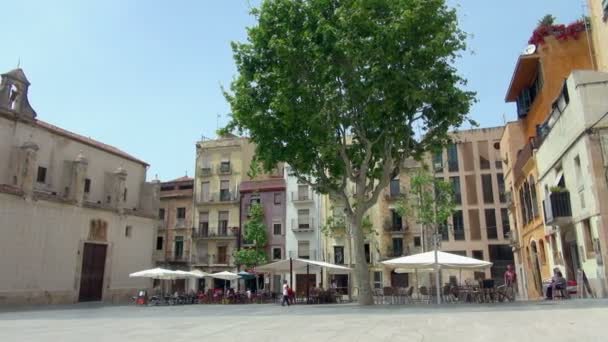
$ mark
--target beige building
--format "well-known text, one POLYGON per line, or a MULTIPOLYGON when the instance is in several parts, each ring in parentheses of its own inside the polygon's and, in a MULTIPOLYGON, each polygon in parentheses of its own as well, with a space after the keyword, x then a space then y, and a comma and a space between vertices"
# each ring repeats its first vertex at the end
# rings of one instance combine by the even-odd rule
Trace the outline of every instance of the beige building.
POLYGON ((601 71, 608 71, 608 0, 588 0, 588 3, 591 21, 592 31, 591 29, 592 34, 594 49, 596 68, 601 71))
MULTIPOLYGON (((193 218, 196 228, 193 233, 192 265, 206 272, 236 271, 233 254, 238 248, 238 243, 240 220, 239 186, 242 181, 250 179, 246 174, 249 170, 254 151, 253 145, 249 143, 248 139, 230 135, 226 135, 214 140, 204 140, 197 143, 196 148, 196 166, 194 184, 194 205, 193 218)), ((207 284, 206 288, 224 285, 218 284, 207 284)))
POLYGON ((80 301, 97 301, 116 302, 126 300, 140 289, 149 287, 152 283, 146 279, 129 278, 127 274, 153 266, 152 248, 156 233, 158 202, 158 184, 145 182, 148 164, 116 148, 62 129, 38 119, 28 100, 29 82, 20 68, 2 75, 0 86, 0 157, 4 162, 0 164, 0 227, 2 234, 0 242, 0 304, 33 304, 72 303, 80 301))
MULTIPOLYGON (((193 215, 193 178, 185 176, 171 181, 161 183, 160 188, 160 207, 158 213, 159 222, 158 226, 155 249, 155 261, 157 266, 172 269, 190 270, 190 252, 192 249, 193 215)), ((185 280, 178 280, 174 282, 173 291, 178 291, 183 292, 186 288, 185 280)))

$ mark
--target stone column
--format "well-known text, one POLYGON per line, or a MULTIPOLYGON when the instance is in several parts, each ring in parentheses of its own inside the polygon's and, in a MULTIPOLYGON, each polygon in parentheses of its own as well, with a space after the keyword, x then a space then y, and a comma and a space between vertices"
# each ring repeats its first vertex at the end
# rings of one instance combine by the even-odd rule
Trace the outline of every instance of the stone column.
POLYGON ((32 198, 33 194, 37 167, 37 155, 39 147, 36 143, 29 141, 22 145, 19 158, 19 164, 18 185, 24 193, 26 198, 32 198))
POLYGON ((77 157, 73 163, 73 175, 70 186, 73 190, 72 195, 78 206, 82 206, 84 202, 85 188, 85 181, 87 173, 88 167, 88 161, 80 151, 77 157))

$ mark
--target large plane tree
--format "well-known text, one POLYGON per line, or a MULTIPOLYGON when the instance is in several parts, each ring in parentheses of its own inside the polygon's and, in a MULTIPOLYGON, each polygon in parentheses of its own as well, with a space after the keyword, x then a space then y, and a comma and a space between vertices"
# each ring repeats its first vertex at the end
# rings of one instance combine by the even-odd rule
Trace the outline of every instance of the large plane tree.
POLYGON ((455 69, 454 62, 465 49, 466 34, 459 28, 456 11, 446 5, 445 0, 265 0, 253 13, 258 23, 249 29, 247 42, 233 44, 234 57, 238 73, 225 95, 231 107, 231 120, 225 129, 248 135, 256 145, 256 157, 268 170, 282 162, 288 163, 293 174, 319 192, 337 197, 345 203, 345 215, 350 224, 353 237, 359 304, 373 305, 369 271, 364 252, 364 234, 361 225, 366 212, 376 203, 381 192, 398 173, 405 158, 419 158, 426 152, 449 143, 449 130, 465 123, 475 93, 464 90, 465 81, 455 69))

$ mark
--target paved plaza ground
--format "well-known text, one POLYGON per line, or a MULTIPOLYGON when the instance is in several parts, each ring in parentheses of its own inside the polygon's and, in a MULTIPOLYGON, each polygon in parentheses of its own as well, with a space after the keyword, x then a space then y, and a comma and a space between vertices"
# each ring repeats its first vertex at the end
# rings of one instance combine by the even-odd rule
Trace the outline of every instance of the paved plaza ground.
POLYGON ((608 341, 608 301, 603 300, 498 304, 494 305, 446 305, 438 307, 432 305, 359 307, 351 304, 342 305, 281 307, 276 305, 208 305, 153 307, 83 305, 12 310, 0 308, 0 342, 50 341, 57 342, 79 341, 143 341, 147 342, 208 341, 315 341, 443 341, 489 342, 526 341, 542 342, 575 341, 608 341))

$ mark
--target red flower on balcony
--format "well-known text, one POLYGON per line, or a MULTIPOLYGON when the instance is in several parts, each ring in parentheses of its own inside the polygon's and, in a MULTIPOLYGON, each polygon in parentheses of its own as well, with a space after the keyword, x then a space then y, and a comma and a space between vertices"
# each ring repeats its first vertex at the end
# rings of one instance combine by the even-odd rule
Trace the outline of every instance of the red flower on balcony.
POLYGON ((569 39, 573 39, 577 40, 582 32, 586 31, 586 25, 583 20, 579 20, 566 26, 562 24, 558 25, 550 25, 540 26, 536 29, 534 31, 531 38, 529 39, 528 44, 541 45, 545 43, 545 37, 552 36, 561 41, 565 41, 569 39))

